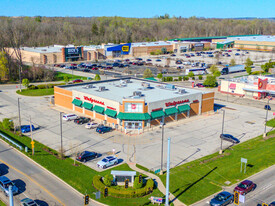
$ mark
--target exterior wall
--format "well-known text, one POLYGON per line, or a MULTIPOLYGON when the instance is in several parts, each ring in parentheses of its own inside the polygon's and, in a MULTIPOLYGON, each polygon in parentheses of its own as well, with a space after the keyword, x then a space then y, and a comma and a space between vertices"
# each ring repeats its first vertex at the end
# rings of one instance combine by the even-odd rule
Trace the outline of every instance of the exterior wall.
POLYGON ((275 48, 275 42, 261 41, 250 41, 236 40, 235 43, 234 48, 236 48, 248 50, 258 50, 258 47, 260 47, 259 50, 266 51, 273 51, 271 50, 275 48))
POLYGON ((197 103, 191 103, 190 106, 190 116, 198 115, 199 113, 199 102, 197 103))
POLYGON ((132 47, 132 55, 136 57, 140 56, 144 56, 148 54, 148 47, 132 47))
POLYGON ((227 93, 231 93, 239 95, 245 95, 245 91, 242 89, 246 86, 245 85, 244 83, 233 82, 225 80, 222 80, 221 83, 221 87, 220 91, 223 92, 227 93), (236 84, 236 89, 231 89, 229 88, 230 84, 236 84))
POLYGON ((105 115, 101 115, 101 114, 95 112, 95 118, 96 118, 100 120, 105 120, 105 115))
POLYGON ((75 106, 74 109, 76 111, 80 113, 83 113, 83 108, 75 106))
POLYGON ((69 91, 58 87, 54 87, 54 94, 55 100, 55 104, 59 106, 65 107, 65 108, 73 110, 73 106, 71 102, 73 101, 72 95, 72 91, 69 91))
MULTIPOLYGON (((22 60, 24 62, 32 63, 33 61, 36 64, 41 64, 42 62, 42 58, 40 53, 36 52, 30 52, 25 50, 21 50, 22 60)), ((17 58, 15 53, 14 50, 15 49, 10 48, 6 48, 7 51, 11 57, 15 59, 17 58)))
POLYGON ((214 92, 210 92, 212 93, 202 94, 202 98, 201 113, 206 113, 204 112, 212 111, 214 108, 214 92))

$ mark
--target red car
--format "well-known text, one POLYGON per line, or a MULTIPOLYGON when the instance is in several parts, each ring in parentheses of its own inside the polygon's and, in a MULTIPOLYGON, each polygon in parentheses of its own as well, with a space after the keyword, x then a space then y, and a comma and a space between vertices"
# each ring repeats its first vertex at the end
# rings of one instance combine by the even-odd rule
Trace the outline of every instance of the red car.
POLYGON ((205 87, 202 83, 198 83, 194 86, 201 87, 205 87))
POLYGON ((92 70, 98 70, 98 68, 96 67, 92 67, 92 70))
POLYGON ((111 66, 106 67, 107 70, 110 70, 114 68, 111 66))
POLYGON ((256 184, 249 180, 246 180, 242 182, 236 187, 235 186, 234 192, 236 191, 240 193, 241 195, 245 195, 250 192, 255 190, 256 186, 256 184))
POLYGON ((74 83, 78 83, 83 82, 83 80, 78 79, 71 81, 74 83))
POLYGON ((228 52, 232 52, 232 50, 228 50, 228 52))
POLYGON ((71 64, 71 66, 77 66, 77 64, 71 64))

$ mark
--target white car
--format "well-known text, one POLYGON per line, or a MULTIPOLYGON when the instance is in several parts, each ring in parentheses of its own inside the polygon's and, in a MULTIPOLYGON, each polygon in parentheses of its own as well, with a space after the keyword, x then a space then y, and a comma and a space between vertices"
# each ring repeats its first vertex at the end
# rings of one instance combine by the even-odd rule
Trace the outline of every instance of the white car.
POLYGON ((118 159, 114 156, 109 156, 105 158, 98 162, 97 165, 99 168, 103 168, 104 169, 110 166, 118 164, 118 159))
POLYGON ((67 121, 74 120, 78 118, 78 116, 74 114, 64 114, 63 116, 63 120, 67 121))
POLYGON ((89 124, 88 122, 85 126, 85 128, 90 129, 98 127, 98 123, 89 122, 89 124))

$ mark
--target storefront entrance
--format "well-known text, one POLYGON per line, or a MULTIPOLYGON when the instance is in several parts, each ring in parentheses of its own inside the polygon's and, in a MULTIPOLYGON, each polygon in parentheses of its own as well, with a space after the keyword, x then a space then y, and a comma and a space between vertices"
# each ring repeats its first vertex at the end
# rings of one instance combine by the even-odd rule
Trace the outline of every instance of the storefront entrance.
POLYGON ((124 127, 126 127, 126 129, 142 129, 142 121, 125 121, 124 123, 124 127))

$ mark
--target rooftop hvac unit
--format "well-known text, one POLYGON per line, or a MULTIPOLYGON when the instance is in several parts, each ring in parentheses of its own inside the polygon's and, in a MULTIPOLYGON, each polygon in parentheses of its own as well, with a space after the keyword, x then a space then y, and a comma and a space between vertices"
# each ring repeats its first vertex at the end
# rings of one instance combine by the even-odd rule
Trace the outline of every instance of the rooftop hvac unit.
POLYGON ((141 83, 142 87, 146 88, 150 87, 150 83, 144 82, 141 83))
POLYGON ((166 85, 165 86, 166 89, 174 90, 175 89, 175 85, 170 84, 168 84, 166 85))
POLYGON ((104 91, 105 90, 105 86, 99 86, 99 91, 104 91))
POLYGON ((184 89, 178 89, 178 93, 182 94, 186 93, 186 90, 184 89))
POLYGON ((133 96, 141 96, 143 94, 139 91, 134 91, 133 94, 133 96))

